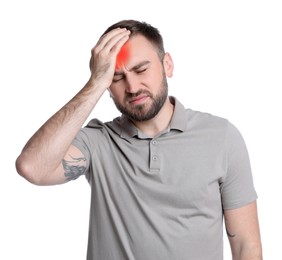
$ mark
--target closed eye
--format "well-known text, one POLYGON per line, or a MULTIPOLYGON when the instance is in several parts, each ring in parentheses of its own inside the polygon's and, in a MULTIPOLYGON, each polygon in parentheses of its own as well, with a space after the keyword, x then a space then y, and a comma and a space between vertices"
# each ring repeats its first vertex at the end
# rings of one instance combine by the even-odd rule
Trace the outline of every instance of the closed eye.
POLYGON ((147 69, 146 67, 145 69, 137 70, 136 71, 137 74, 140 74, 146 71, 147 69))
POLYGON ((116 75, 115 77, 114 75, 112 82, 115 83, 123 79, 124 77, 124 75, 116 75))

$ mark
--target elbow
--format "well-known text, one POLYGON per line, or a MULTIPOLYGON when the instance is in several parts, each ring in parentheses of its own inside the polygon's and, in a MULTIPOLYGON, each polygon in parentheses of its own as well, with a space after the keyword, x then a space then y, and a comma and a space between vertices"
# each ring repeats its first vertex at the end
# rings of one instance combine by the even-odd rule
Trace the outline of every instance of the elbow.
POLYGON ((34 168, 32 164, 33 163, 29 163, 28 160, 25 159, 23 155, 20 155, 16 160, 15 164, 16 170, 20 176, 27 180, 29 182, 35 185, 43 185, 40 176, 34 168))

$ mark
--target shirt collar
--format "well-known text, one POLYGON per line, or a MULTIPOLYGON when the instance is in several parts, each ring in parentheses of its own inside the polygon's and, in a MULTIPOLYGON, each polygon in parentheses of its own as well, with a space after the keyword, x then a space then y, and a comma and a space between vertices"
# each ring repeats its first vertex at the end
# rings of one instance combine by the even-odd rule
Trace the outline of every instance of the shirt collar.
POLYGON ((185 121, 186 115, 186 110, 182 103, 174 97, 172 96, 170 96, 170 101, 173 105, 174 103, 174 111, 170 124, 170 129, 177 130, 182 132, 185 131, 186 127, 186 119, 185 121))

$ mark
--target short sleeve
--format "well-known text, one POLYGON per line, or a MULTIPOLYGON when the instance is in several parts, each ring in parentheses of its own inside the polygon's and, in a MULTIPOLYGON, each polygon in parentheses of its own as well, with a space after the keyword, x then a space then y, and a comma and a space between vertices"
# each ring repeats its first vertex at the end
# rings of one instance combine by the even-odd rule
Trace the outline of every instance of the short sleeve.
POLYGON ((241 134, 235 126, 229 122, 228 125, 226 137, 226 175, 223 181, 221 188, 222 201, 223 209, 232 209, 241 207, 250 203, 257 199, 257 194, 254 187, 250 161, 246 145, 244 140, 241 134))
POLYGON ((81 151, 86 159, 87 164, 86 167, 85 175, 88 180, 89 180, 89 168, 91 157, 89 147, 89 139, 84 129, 81 129, 76 136, 72 143, 75 146, 81 151))

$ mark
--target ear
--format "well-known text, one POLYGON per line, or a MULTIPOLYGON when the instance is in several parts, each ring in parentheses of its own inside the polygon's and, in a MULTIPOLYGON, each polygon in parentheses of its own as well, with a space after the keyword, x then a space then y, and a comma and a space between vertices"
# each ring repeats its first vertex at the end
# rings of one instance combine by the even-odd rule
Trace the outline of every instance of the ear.
POLYGON ((172 77, 173 75, 174 66, 173 61, 169 53, 165 53, 165 55, 163 61, 163 65, 165 73, 167 77, 172 77))

